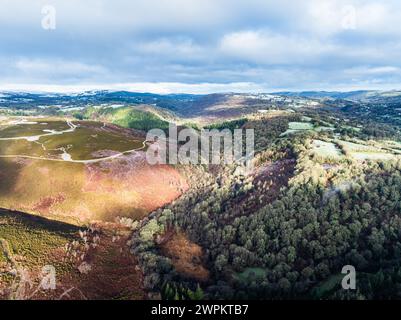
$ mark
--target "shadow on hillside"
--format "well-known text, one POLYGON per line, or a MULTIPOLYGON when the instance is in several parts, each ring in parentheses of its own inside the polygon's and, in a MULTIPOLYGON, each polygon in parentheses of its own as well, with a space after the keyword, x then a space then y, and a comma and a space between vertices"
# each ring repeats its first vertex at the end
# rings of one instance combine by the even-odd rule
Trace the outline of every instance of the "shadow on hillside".
POLYGON ((45 230, 49 232, 70 234, 78 232, 80 228, 71 224, 66 223, 48 219, 43 217, 37 216, 23 212, 17 211, 13 211, 5 209, 0 208, 0 219, 4 217, 7 218, 11 218, 15 220, 19 223, 24 225, 28 227, 45 230))

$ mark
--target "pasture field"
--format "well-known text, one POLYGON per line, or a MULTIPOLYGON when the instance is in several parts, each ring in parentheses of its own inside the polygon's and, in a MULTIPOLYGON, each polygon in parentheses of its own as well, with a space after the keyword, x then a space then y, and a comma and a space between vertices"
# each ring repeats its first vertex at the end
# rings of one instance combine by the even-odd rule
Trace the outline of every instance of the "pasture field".
POLYGON ((390 153, 376 152, 355 152, 353 153, 352 154, 353 158, 359 160, 391 160, 395 159, 395 155, 390 153))
POLYGON ((351 157, 356 160, 360 161, 369 160, 377 161, 382 160, 392 160, 396 159, 398 154, 397 150, 394 150, 386 148, 386 144, 382 143, 376 142, 372 144, 363 144, 363 142, 353 142, 340 140, 336 140, 336 142, 341 148, 345 154, 351 157))
POLYGON ((367 143, 356 141, 354 142, 335 139, 331 141, 324 141, 316 139, 312 141, 312 153, 322 160, 332 160, 339 161, 345 159, 346 157, 358 161, 365 161, 369 160, 374 161, 378 161, 395 160, 401 154, 400 150, 397 149, 398 143, 394 141, 390 141, 367 143))
POLYGON ((349 153, 356 152, 377 152, 378 150, 376 147, 367 145, 365 144, 347 141, 340 140, 336 142, 347 152, 351 152, 349 153))
POLYGON ((401 143, 396 141, 388 140, 382 142, 385 148, 389 148, 389 150, 390 150, 396 154, 401 154, 401 143))
POLYGON ((289 130, 313 130, 314 126, 311 123, 307 122, 290 122, 289 125, 289 130))
POLYGON ((335 131, 335 128, 328 125, 326 126, 315 126, 311 123, 309 121, 310 118, 306 117, 301 118, 306 121, 307 122, 289 122, 288 128, 286 132, 285 132, 280 136, 285 136, 291 134, 298 133, 306 131, 313 131, 317 132, 328 131, 335 131))
POLYGON ((340 149, 333 143, 320 140, 313 140, 312 143, 313 148, 313 152, 320 157, 325 158, 333 159, 337 160, 342 158, 344 156, 343 155, 340 149))
POLYGON ((334 127, 326 126, 319 126, 313 129, 317 132, 328 131, 335 131, 335 128, 334 127))

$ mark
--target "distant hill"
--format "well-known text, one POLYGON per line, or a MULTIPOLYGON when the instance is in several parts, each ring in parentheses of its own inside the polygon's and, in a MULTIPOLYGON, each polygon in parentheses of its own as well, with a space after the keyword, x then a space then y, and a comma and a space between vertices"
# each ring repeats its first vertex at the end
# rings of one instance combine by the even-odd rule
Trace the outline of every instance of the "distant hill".
POLYGON ((37 93, 15 92, 0 92, 0 107, 20 107, 57 106, 72 106, 76 107, 81 105, 96 104, 145 104, 154 105, 173 110, 177 109, 183 104, 190 102, 198 97, 197 95, 181 94, 162 95, 147 93, 140 93, 124 91, 103 91, 90 91, 79 93, 68 94, 54 93, 37 93))
POLYGON ((392 100, 396 99, 401 100, 401 91, 378 91, 361 90, 357 91, 344 92, 330 91, 313 91, 291 92, 281 92, 275 93, 282 96, 295 97, 311 98, 320 99, 332 99, 339 100, 337 99, 345 100, 360 101, 365 102, 369 101, 386 100, 392 100))
MULTIPOLYGON (((101 90, 103 91, 90 91, 72 94, 48 93, 0 92, 0 111, 5 108, 11 109, 20 113, 32 112, 37 114, 60 115, 66 111, 71 113, 92 107, 99 108, 108 107, 112 108, 133 107, 143 111, 148 111, 154 115, 147 115, 150 124, 161 119, 168 122, 178 118, 184 119, 188 122, 209 123, 216 121, 236 119, 257 112, 268 110, 309 107, 330 106, 334 107, 343 106, 349 103, 370 103, 393 104, 401 103, 401 91, 371 91, 365 90, 345 92, 325 91, 282 92, 274 93, 218 93, 202 95, 188 94, 160 94, 101 90)), ((138 127, 131 120, 131 125, 125 126, 146 130, 147 128, 138 127)), ((138 113, 135 118, 144 114, 138 113)))

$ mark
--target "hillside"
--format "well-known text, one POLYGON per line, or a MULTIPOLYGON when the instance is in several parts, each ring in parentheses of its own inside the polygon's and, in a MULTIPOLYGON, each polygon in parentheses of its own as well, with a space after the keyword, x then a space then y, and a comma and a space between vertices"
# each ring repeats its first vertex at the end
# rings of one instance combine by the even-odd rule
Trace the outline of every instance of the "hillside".
POLYGON ((177 296, 183 299, 189 298, 185 290, 195 292, 200 285, 206 298, 223 299, 275 299, 279 298, 336 299, 379 299, 384 297, 399 298, 399 289, 401 264, 397 249, 401 240, 398 230, 401 193, 399 137, 396 129, 392 130, 391 122, 376 124, 382 136, 372 135, 372 128, 363 126, 363 120, 336 113, 322 112, 318 109, 303 109, 296 112, 266 113, 250 116, 241 123, 235 123, 241 127, 254 128, 258 153, 254 171, 245 175, 235 166, 186 167, 181 169, 189 182, 190 189, 175 202, 154 212, 151 220, 146 220, 134 235, 132 248, 144 269, 147 290, 159 292, 165 297, 177 296), (164 249, 159 251, 160 242, 177 229, 202 248, 204 255, 198 260, 210 275, 206 281, 182 268, 181 260, 164 249), (355 265, 366 281, 357 292, 344 292, 339 281, 342 265, 355 265))
MULTIPOLYGON (((12 108, 3 111, 0 134, 0 206, 78 225, 88 231, 87 241, 96 245, 85 254, 82 262, 68 265, 61 282, 80 289, 68 298, 89 298, 236 299, 366 299, 399 298, 401 261, 399 255, 401 236, 399 232, 400 207, 401 133, 398 118, 400 105, 391 98, 387 103, 355 99, 330 93, 304 93, 300 95, 284 93, 280 95, 218 94, 192 97, 186 96, 169 97, 170 101, 182 101, 169 109, 149 104, 125 105, 81 106, 77 109, 65 108, 24 109, 12 108), (255 137, 254 170, 247 172, 237 164, 205 165, 149 165, 144 158, 148 143, 144 139, 147 130, 156 126, 166 130, 169 123, 205 129, 253 129, 255 137), (364 282, 357 291, 343 292, 340 285, 342 265, 356 266, 364 282), (83 261, 90 265, 92 272, 85 273, 83 261), (97 236, 103 239, 100 244, 93 239, 97 236), (50 115, 56 109, 58 115, 50 115)), ((65 235, 60 230, 60 238, 50 243, 70 243, 69 236, 76 237, 76 233, 65 235)), ((36 224, 27 228, 27 238, 38 228, 36 224)), ((45 244, 42 250, 47 251, 50 245, 45 244)), ((366 96, 365 91, 353 94, 366 96)))
MULTIPOLYGON (((119 216, 142 218, 149 212, 177 198, 186 188, 186 182, 175 169, 167 165, 151 166, 146 163, 144 151, 146 147, 142 133, 99 122, 70 122, 70 129, 64 121, 40 118, 32 122, 24 119, 17 123, 9 120, 1 125, 0 156, 0 174, 2 181, 0 188, 0 206, 10 209, 23 211, 73 223, 80 224, 96 220, 105 221, 112 221, 119 216), (163 193, 154 194, 153 190, 163 188, 163 193)), ((139 117, 138 122, 144 120, 139 117)))
POLYGON ((135 258, 130 254, 126 242, 129 235, 129 228, 121 224, 112 224, 92 225, 88 228, 79 228, 73 225, 50 220, 21 212, 11 211, 0 209, 0 299, 52 299, 56 300, 83 299, 142 299, 144 295, 141 285, 142 276, 138 269, 135 258), (56 289, 48 289, 52 282, 54 278, 56 289))

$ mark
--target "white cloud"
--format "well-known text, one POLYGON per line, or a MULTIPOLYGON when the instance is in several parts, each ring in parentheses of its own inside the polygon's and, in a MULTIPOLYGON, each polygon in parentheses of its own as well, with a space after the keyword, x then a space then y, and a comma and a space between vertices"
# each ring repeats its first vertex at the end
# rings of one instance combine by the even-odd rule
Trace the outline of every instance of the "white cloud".
POLYGON ((225 0, 220 4, 213 0, 135 0, 131 1, 119 0, 110 1, 106 0, 48 0, 0 0, 0 26, 12 25, 16 24, 40 28, 40 22, 42 18, 41 9, 45 4, 55 6, 58 22, 56 27, 62 30, 96 33, 101 29, 105 34, 119 30, 141 31, 145 29, 163 28, 165 30, 173 30, 179 28, 194 28, 208 25, 212 26, 221 21, 226 21, 226 5, 230 4, 225 0))
POLYGON ((82 85, 64 85, 42 84, 0 84, 0 91, 19 91, 59 93, 73 93, 94 90, 113 90, 117 91, 122 90, 134 92, 146 92, 160 94, 180 93, 201 94, 224 92, 258 92, 265 91, 268 89, 259 84, 248 82, 240 82, 223 84, 221 83, 206 83, 192 84, 173 82, 162 82, 158 83, 144 82, 140 82, 136 83, 125 83, 82 85))
POLYGON ((335 48, 330 44, 325 44, 313 39, 306 39, 296 36, 286 36, 279 34, 274 34, 268 31, 241 31, 225 35, 222 40, 220 46, 221 51, 226 55, 239 58, 250 62, 266 64, 290 64, 307 62, 322 54, 329 53, 335 48))
POLYGON ((400 74, 401 72, 401 68, 397 67, 389 66, 383 66, 381 67, 356 67, 344 70, 344 73, 352 75, 357 75, 361 76, 366 75, 377 75, 396 74, 400 74))
POLYGON ((134 51, 138 51, 144 54, 148 55, 152 57, 157 57, 164 56, 166 59, 171 60, 183 59, 184 60, 195 60, 205 58, 206 54, 207 56, 206 48, 203 47, 195 43, 192 39, 186 38, 174 38, 170 39, 166 38, 161 38, 153 41, 141 42, 132 46, 134 51))
POLYGON ((209 83, 222 83, 222 88, 228 88, 224 83, 261 83, 261 87, 291 87, 346 84, 355 85, 355 80, 365 84, 377 83, 377 79, 401 83, 400 69, 401 40, 401 2, 397 0, 283 0, 279 2, 271 0, 112 0, 0 0, 0 66, 1 70, 0 83, 15 83, 97 84, 100 88, 106 83, 128 83, 142 84, 139 88, 159 91, 178 90, 202 90, 207 87, 221 90, 218 86, 209 83), (41 29, 41 7, 46 4, 55 5, 57 17, 57 29, 51 32, 41 29), (207 85, 196 87, 183 84, 196 82, 207 85), (352 21, 349 15, 355 14, 352 21))
POLYGON ((51 75, 59 77, 66 76, 78 76, 82 74, 86 74, 97 75, 106 73, 106 69, 104 67, 97 65, 91 65, 80 62, 74 61, 68 61, 60 59, 53 60, 35 59, 28 59, 24 58, 18 60, 15 64, 16 69, 26 74, 31 74, 38 75, 47 76, 51 75))

